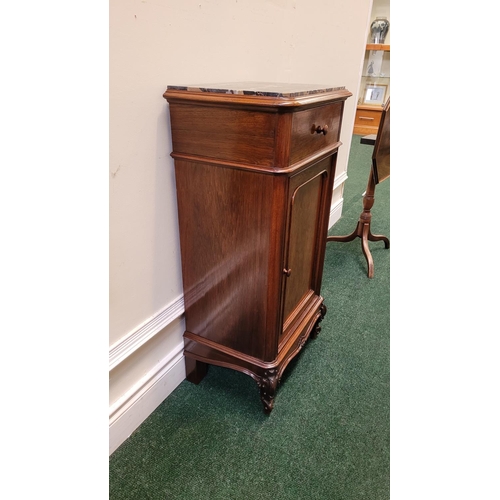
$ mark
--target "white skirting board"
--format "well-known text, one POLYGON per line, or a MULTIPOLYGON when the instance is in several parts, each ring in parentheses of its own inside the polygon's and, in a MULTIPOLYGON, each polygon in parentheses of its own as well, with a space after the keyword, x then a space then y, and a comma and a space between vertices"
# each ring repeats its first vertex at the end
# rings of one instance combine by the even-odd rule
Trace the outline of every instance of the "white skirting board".
MULTIPOLYGON (((333 203, 330 208, 330 214, 329 218, 328 229, 331 229, 335 223, 339 220, 342 214, 343 204, 343 195, 339 200, 333 203)), ((346 171, 344 171, 334 179, 334 194, 339 188, 344 189, 341 186, 348 178, 346 171)))
POLYGON ((170 394, 186 377, 183 350, 184 346, 182 342, 117 401, 109 409, 109 454, 111 455, 170 394))
POLYGON ((143 324, 111 346, 109 349, 109 372, 120 363, 143 345, 155 335, 172 322, 184 313, 184 299, 182 293, 164 309, 150 318, 143 324))
MULTIPOLYGON (((172 349, 158 362, 151 365, 151 369, 137 381, 109 407, 109 455, 114 452, 185 378, 185 365, 183 353, 184 343, 180 342, 172 349)), ((109 371, 122 363, 134 353, 168 326, 172 324, 184 314, 184 304, 183 295, 180 295, 158 313, 114 344, 109 349, 109 371)))
POLYGON ((343 202, 343 198, 336 203, 331 205, 329 220, 328 228, 331 229, 335 223, 339 220, 342 214, 343 202))

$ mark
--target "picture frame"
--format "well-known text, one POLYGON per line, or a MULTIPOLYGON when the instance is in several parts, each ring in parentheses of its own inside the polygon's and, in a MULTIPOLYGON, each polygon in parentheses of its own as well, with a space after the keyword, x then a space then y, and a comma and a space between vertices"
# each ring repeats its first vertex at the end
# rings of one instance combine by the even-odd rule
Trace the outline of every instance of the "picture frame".
POLYGON ((363 100, 363 104, 370 105, 378 105, 382 106, 384 103, 388 85, 384 84, 366 84, 364 94, 363 100))
POLYGON ((366 63, 366 71, 363 73, 369 77, 378 77, 383 76, 382 69, 384 53, 383 51, 370 51, 368 59, 366 63))

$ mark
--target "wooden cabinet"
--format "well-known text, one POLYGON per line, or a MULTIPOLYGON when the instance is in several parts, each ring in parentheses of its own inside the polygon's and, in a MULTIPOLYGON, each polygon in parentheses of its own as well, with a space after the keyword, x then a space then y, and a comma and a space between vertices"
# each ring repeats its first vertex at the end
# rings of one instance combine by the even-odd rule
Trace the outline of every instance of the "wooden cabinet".
POLYGON ((381 107, 374 108, 373 106, 364 106, 358 105, 356 110, 354 126, 354 134, 362 135, 371 134, 376 134, 379 126, 383 108, 381 107))
POLYGON ((252 377, 258 384, 265 411, 272 411, 277 386, 285 367, 300 350, 310 336, 315 337, 326 310, 320 291, 329 215, 344 103, 351 93, 344 88, 323 88, 315 86, 241 83, 191 87, 169 86, 163 95, 169 103, 176 182, 186 322, 184 337, 187 379, 197 384, 206 373, 208 363, 238 370, 252 377))
POLYGON ((360 95, 358 102, 353 133, 358 135, 377 134, 384 105, 389 98, 390 92, 390 45, 370 43, 366 45, 365 55, 360 86, 360 95))

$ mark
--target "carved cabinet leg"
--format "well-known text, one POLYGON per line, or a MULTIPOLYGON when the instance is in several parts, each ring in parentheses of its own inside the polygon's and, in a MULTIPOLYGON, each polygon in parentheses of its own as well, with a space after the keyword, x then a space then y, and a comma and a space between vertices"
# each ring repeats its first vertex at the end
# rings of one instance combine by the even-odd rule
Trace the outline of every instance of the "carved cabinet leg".
POLYGON ((274 406, 274 400, 279 380, 277 376, 277 369, 272 369, 266 371, 263 377, 261 377, 258 383, 260 390, 261 400, 263 404, 265 413, 269 414, 272 410, 274 406))
POLYGON ((320 313, 321 315, 314 326, 310 336, 313 339, 315 339, 321 331, 321 327, 320 324, 326 314, 327 310, 326 306, 323 303, 320 308, 320 313))

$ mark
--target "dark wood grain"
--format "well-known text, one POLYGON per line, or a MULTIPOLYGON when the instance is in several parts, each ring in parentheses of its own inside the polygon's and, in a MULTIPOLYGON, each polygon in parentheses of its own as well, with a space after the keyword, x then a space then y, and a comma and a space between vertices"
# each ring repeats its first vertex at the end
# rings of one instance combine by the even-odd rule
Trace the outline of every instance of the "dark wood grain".
POLYGON ((340 135, 340 123, 343 106, 343 102, 338 102, 331 104, 306 110, 300 111, 294 114, 291 135, 290 164, 293 164, 318 152, 325 149, 339 141, 340 135), (326 134, 322 132, 317 133, 317 127, 324 131, 325 125, 327 129, 326 134))
POLYGON ((277 112, 259 112, 226 108, 208 108, 211 119, 207 120, 207 108, 191 105, 172 104, 170 108, 172 129, 172 136, 176 153, 193 153, 205 157, 249 164, 268 166, 273 164, 274 157, 277 116, 277 112))
POLYGON ((318 325, 326 311, 320 292, 329 213, 344 101, 351 93, 343 90, 315 96, 288 98, 201 93, 168 89, 164 95, 170 105, 173 151, 175 167, 186 324, 185 348, 187 379, 199 384, 209 363, 242 371, 258 383, 265 412, 273 410, 276 390, 283 371, 311 335, 316 336, 320 329, 318 325))
POLYGON ((265 341, 267 331, 268 309, 267 300, 269 292, 273 307, 278 307, 279 291, 270 282, 269 276, 272 271, 269 248, 274 237, 272 230, 279 233, 282 228, 273 223, 273 197, 276 179, 272 176, 223 167, 214 168, 210 165, 176 162, 176 176, 182 257, 182 266, 187 330, 252 356, 263 359, 274 354, 266 354, 265 341))
POLYGON ((374 174, 374 178, 376 185, 390 176, 390 99, 388 99, 386 103, 382 114, 379 128, 375 142, 374 149, 372 155, 372 161, 374 174))
POLYGON ((323 228, 322 211, 323 191, 329 187, 329 181, 331 174, 331 158, 327 158, 321 162, 301 172, 290 179, 290 193, 287 235, 286 237, 287 247, 285 254, 285 267, 290 271, 285 282, 284 299, 284 322, 286 323, 294 309, 310 291, 318 293, 313 280, 315 274, 314 264, 317 258, 318 246, 321 242, 321 232, 323 228))

